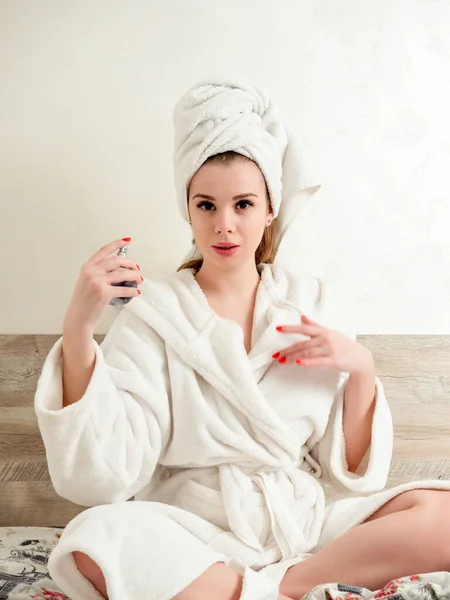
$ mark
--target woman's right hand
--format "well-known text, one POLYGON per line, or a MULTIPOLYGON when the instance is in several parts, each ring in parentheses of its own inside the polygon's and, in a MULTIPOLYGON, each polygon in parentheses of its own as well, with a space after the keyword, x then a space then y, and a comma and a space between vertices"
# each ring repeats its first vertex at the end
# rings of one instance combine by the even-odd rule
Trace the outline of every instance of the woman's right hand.
POLYGON ((112 298, 117 297, 137 297, 141 292, 136 287, 113 286, 112 283, 119 283, 123 281, 134 281, 139 286, 143 280, 139 272, 139 265, 124 257, 118 257, 117 252, 120 248, 131 243, 129 237, 108 243, 102 247, 82 266, 70 304, 65 316, 63 328, 65 332, 93 335, 102 314, 112 298), (116 256, 110 256, 113 252, 116 256))

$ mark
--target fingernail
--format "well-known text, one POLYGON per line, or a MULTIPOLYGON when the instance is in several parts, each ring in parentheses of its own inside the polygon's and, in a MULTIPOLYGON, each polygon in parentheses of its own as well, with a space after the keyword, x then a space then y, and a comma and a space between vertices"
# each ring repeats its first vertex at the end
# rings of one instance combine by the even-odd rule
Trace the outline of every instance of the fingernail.
POLYGON ((141 270, 139 265, 137 263, 136 265, 139 271, 140 270, 141 270))
POLYGON ((303 364, 303 361, 299 359, 296 359, 296 364, 300 365, 303 364))
POLYGON ((276 329, 278 331, 282 331, 283 329, 283 327, 281 326, 277 326, 276 329))
POLYGON ((131 238, 129 237, 124 237, 126 238, 122 238, 122 241, 127 242, 131 242, 131 238))
POLYGON ((141 294, 141 290, 138 289, 137 292, 139 294, 141 294))
POLYGON ((277 361, 280 363, 285 363, 287 359, 287 358, 288 357, 284 356, 282 357, 277 361))
POLYGON ((144 281, 144 279, 141 275, 141 281, 144 281))
POLYGON ((280 352, 276 352, 276 353, 272 355, 272 358, 276 359, 277 358, 280 356, 280 352))

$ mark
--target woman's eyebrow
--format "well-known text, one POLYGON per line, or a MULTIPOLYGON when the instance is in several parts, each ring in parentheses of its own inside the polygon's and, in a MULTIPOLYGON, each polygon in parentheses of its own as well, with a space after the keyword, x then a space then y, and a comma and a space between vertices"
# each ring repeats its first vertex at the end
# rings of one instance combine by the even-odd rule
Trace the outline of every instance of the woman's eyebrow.
MULTIPOLYGON (((246 198, 252 196, 256 198, 258 197, 256 194, 252 193, 244 193, 233 197, 233 200, 238 200, 244 198, 246 198)), ((194 195, 192 199, 199 198, 205 199, 211 201, 215 201, 215 198, 211 196, 204 194, 199 193, 195 195, 194 195)))
POLYGON ((215 201, 214 197, 207 195, 199 193, 195 195, 194 195, 192 199, 198 198, 202 198, 211 201, 215 201))
POLYGON ((258 197, 256 194, 252 193, 247 193, 245 194, 240 194, 236 196, 233 197, 233 200, 237 200, 251 196, 256 198, 258 197))

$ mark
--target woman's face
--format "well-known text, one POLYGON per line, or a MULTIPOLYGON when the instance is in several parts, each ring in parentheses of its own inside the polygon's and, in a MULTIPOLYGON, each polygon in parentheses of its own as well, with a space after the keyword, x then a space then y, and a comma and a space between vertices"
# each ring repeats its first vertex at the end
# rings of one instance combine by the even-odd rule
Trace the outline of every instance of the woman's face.
POLYGON ((188 206, 195 242, 203 256, 204 263, 214 264, 221 268, 234 268, 248 261, 254 262, 255 252, 259 245, 265 228, 271 218, 264 177, 256 164, 250 161, 237 159, 228 163, 214 162, 204 164, 194 175, 190 183, 188 206))

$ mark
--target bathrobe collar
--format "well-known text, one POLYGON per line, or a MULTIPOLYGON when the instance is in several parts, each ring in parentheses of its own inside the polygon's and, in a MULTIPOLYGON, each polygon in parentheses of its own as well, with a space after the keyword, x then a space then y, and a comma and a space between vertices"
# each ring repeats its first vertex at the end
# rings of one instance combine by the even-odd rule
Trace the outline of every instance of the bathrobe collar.
POLYGON ((142 296, 137 302, 130 303, 127 307, 155 330, 172 350, 207 381, 233 405, 249 418, 254 426, 258 425, 277 444, 279 451, 276 462, 285 457, 288 466, 299 460, 301 451, 296 435, 270 406, 257 385, 273 363, 272 353, 294 342, 284 335, 282 340, 275 327, 280 324, 298 324, 302 313, 299 307, 279 294, 289 291, 289 282, 283 271, 272 265, 263 265, 256 301, 254 323, 259 320, 260 335, 255 340, 251 351, 248 356, 243 343, 243 333, 241 327, 233 321, 219 317, 211 307, 190 269, 185 269, 163 280, 147 282, 141 286, 142 296))

